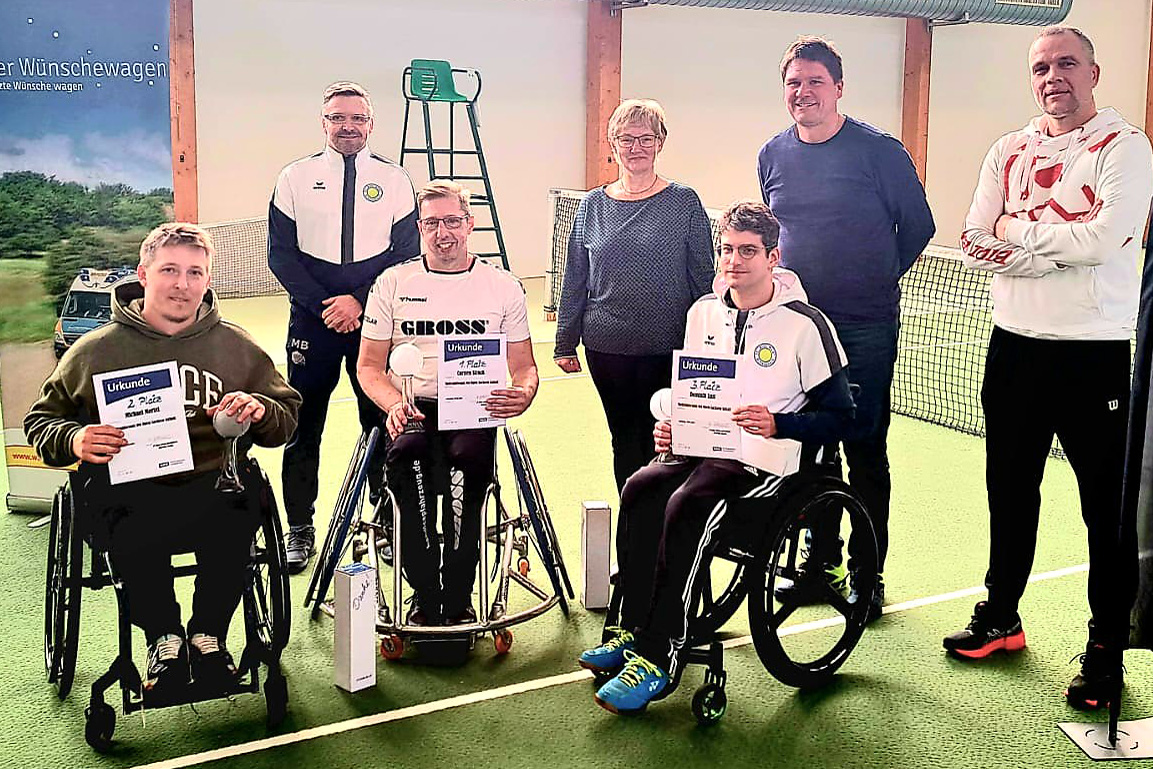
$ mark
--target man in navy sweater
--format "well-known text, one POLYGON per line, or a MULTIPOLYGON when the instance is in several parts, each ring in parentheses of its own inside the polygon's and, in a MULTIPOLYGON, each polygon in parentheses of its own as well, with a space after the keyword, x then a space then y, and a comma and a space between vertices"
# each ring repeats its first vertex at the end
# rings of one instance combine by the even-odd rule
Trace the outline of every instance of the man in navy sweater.
MULTIPOLYGON (((780 222, 782 265, 799 275, 813 304, 831 318, 847 355, 849 381, 857 387, 855 419, 851 436, 843 442, 851 486, 859 493, 874 519, 881 571, 887 553, 890 482, 887 448, 891 386, 896 356, 899 325, 899 278, 916 260, 936 230, 925 193, 907 151, 897 139, 873 127, 839 113, 837 104, 843 92, 842 60, 833 46, 821 38, 801 37, 786 50, 781 65, 785 104, 795 124, 768 141, 758 153, 758 176, 763 198, 780 222)), ((820 601, 824 581, 843 591, 849 576, 841 565, 840 542, 832 521, 814 532, 811 554, 802 579, 778 592, 778 598, 800 603, 820 601)), ((879 618, 884 599, 884 585, 878 585, 869 619, 879 618)), ((849 572, 863 543, 849 540, 849 572)))

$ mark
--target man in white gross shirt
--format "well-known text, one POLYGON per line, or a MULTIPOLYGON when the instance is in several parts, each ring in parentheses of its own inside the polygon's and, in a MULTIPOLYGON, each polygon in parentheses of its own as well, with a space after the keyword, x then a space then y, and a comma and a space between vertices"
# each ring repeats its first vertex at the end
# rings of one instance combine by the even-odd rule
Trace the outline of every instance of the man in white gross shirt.
POLYGON ((1138 309, 1139 277, 1136 265, 1153 192, 1153 156, 1148 138, 1111 108, 1096 109, 1093 92, 1100 74, 1092 44, 1082 31, 1065 26, 1043 29, 1029 51, 1033 93, 1043 113, 1022 129, 1002 136, 987 153, 960 242, 968 267, 992 271, 993 325, 981 395, 986 419, 987 487, 990 515, 990 555, 986 581, 989 599, 978 603, 968 627, 945 638, 944 646, 953 656, 978 660, 997 650, 1017 651, 1026 645, 1018 608, 1032 565, 1038 529, 1041 479, 1054 435, 1058 436, 1076 476, 1089 543, 1089 637, 1080 672, 1065 691, 1068 703, 1078 709, 1104 707, 1121 687, 1122 663, 1137 576, 1134 532, 1120 530, 1120 508, 1130 374, 1130 343, 1138 309))
POLYGON ((386 473, 401 511, 403 572, 415 595, 405 622, 412 624, 465 624, 477 621, 471 596, 479 555, 479 539, 483 502, 493 474, 496 429, 484 428, 442 431, 437 428, 437 336, 506 334, 510 387, 494 389, 485 407, 493 417, 508 419, 523 413, 534 399, 539 380, 532 350, 524 289, 515 276, 476 257, 466 249, 473 228, 468 191, 456 183, 442 180, 429 183, 417 194, 418 222, 425 253, 387 270, 374 283, 366 305, 356 376, 364 390, 387 415, 386 426, 391 440, 386 453, 386 473), (423 354, 423 366, 414 378, 415 413, 405 410, 398 376, 386 370, 391 349, 402 343, 414 343, 423 354), (444 551, 437 540, 436 483, 432 476, 434 456, 449 475, 443 515, 444 551), (409 419, 420 420, 423 432, 403 434, 409 419))

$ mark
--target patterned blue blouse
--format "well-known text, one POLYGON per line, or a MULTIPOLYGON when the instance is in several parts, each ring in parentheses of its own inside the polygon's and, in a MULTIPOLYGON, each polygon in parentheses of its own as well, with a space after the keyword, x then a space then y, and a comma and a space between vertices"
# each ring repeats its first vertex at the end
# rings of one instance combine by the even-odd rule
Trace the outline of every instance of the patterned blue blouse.
POLYGON ((609 197, 603 187, 590 191, 579 205, 569 244, 560 303, 554 358, 573 356, 582 340, 587 349, 599 352, 632 355, 663 355, 683 346, 686 313, 695 300, 710 291, 714 275, 713 240, 708 217, 695 190, 671 181, 668 187, 645 199, 626 202, 609 197))

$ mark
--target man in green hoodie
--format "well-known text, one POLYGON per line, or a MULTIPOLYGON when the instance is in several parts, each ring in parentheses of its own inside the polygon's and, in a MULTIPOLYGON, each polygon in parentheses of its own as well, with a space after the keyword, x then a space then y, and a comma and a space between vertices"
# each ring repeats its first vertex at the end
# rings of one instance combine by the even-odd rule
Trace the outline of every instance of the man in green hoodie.
POLYGON ((283 380, 269 357, 244 330, 222 320, 210 285, 214 248, 208 233, 193 225, 169 222, 153 230, 141 245, 138 281, 121 285, 112 296, 112 323, 85 335, 64 355, 24 419, 25 434, 47 465, 66 466, 79 460, 86 481, 85 496, 108 533, 108 547, 119 578, 130 595, 130 621, 145 631, 149 646, 146 689, 169 688, 197 680, 227 684, 237 672, 224 643, 229 623, 240 601, 252 537, 259 523, 255 481, 243 495, 216 491, 224 443, 213 427, 213 417, 221 412, 251 426, 247 434, 257 446, 282 446, 295 428, 301 397, 283 380), (110 486, 107 465, 128 442, 122 429, 99 422, 93 375, 175 360, 184 392, 184 407, 194 466, 189 472, 110 486), (171 554, 194 551, 199 565, 192 610, 186 634, 174 590, 171 554))

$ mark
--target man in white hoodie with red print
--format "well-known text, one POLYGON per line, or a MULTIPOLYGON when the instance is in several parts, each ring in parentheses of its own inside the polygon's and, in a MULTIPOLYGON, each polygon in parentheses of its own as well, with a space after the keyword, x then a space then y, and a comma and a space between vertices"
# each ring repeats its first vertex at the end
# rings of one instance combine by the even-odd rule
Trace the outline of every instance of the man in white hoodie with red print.
POLYGON ((944 646, 953 656, 978 660, 997 650, 1014 651, 1026 646, 1018 608, 1032 565, 1038 529, 1041 479, 1054 434, 1059 438, 1077 479, 1089 544, 1089 638, 1079 672, 1064 693, 1069 704, 1080 709, 1103 707, 1119 692, 1137 573, 1135 533, 1120 529, 1120 506, 1130 374, 1130 343, 1138 310, 1139 278, 1136 266, 1153 190, 1153 156, 1148 138, 1111 108, 1096 109, 1093 91, 1101 75, 1091 41, 1079 30, 1065 26, 1044 29, 1031 46, 1029 59, 1034 95, 1044 114, 998 140, 986 156, 960 242, 968 267, 992 271, 993 324, 981 397, 986 419, 986 476, 990 515, 990 557, 986 580, 989 600, 978 603, 968 627, 945 638, 944 646))

